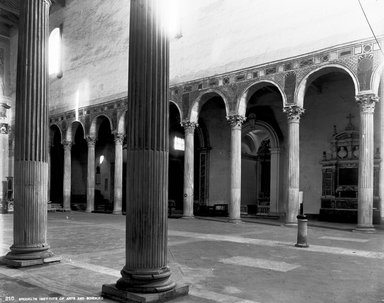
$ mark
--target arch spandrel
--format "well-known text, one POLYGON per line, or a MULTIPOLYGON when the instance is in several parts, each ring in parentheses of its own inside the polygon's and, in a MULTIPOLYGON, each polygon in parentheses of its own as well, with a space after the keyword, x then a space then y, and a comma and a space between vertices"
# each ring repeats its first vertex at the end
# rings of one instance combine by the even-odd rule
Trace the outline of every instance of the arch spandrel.
MULTIPOLYGON (((380 83, 384 83, 384 58, 383 61, 380 65, 377 66, 372 75, 371 82, 371 87, 374 94, 379 95, 379 91, 380 83)), ((380 102, 383 102, 383 96, 380 96, 381 98, 380 102)))
POLYGON ((355 91, 355 95, 359 95, 359 82, 356 74, 347 67, 343 65, 339 64, 326 64, 309 70, 302 78, 298 83, 295 94, 294 100, 294 104, 304 108, 304 99, 307 88, 308 80, 314 80, 309 78, 313 77, 317 73, 319 74, 316 78, 334 71, 338 71, 343 73, 348 74, 353 82, 355 91))

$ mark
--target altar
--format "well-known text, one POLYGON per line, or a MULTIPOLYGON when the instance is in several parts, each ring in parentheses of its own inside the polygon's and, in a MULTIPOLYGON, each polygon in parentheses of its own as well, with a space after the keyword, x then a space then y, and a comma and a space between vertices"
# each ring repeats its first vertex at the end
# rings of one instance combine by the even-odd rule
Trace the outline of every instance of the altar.
MULTIPOLYGON (((343 131, 337 132, 335 125, 330 145, 330 152, 324 151, 322 161, 322 186, 321 205, 319 219, 326 221, 357 223, 358 195, 358 181, 359 159, 359 131, 357 131, 351 121, 353 117, 349 115, 349 123, 343 131)), ((379 177, 380 155, 379 149, 376 149, 374 157, 374 189, 373 212, 373 224, 380 222, 379 203, 379 177)))

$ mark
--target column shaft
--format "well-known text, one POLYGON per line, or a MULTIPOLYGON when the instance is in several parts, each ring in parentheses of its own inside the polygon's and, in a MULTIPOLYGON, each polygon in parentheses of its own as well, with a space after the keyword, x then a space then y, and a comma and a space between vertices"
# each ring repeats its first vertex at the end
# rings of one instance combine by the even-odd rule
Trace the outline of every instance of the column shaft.
POLYGON ((65 211, 70 211, 71 209, 71 152, 72 142, 68 141, 64 141, 63 143, 64 149, 64 167, 63 188, 63 207, 65 211))
POLYGON ((238 115, 228 116, 227 118, 230 124, 231 128, 231 148, 230 159, 231 163, 230 178, 230 191, 229 214, 229 220, 233 222, 237 222, 241 220, 240 216, 241 194, 241 128, 242 124, 245 120, 245 117, 238 115))
POLYGON ((380 104, 380 137, 379 141, 380 147, 380 158, 381 160, 379 174, 379 188, 380 206, 380 210, 381 224, 384 224, 384 74, 381 79, 379 95, 381 101, 380 104))
POLYGON ((94 206, 95 184, 95 146, 96 140, 95 138, 87 137, 86 140, 87 140, 88 150, 87 172, 87 203, 86 212, 90 212, 94 211, 94 206))
POLYGON ((299 156, 300 148, 299 132, 300 130, 300 117, 304 111, 301 107, 294 105, 289 106, 284 108, 284 110, 288 116, 288 186, 288 197, 286 209, 286 225, 297 225, 297 218, 296 218, 299 213, 299 193, 300 171, 300 154, 299 156))
POLYGON ((358 189, 358 223, 356 229, 371 230, 373 229, 372 218, 373 220, 373 188, 374 166, 374 130, 373 117, 375 105, 377 98, 373 95, 358 95, 356 98, 360 106, 360 145, 359 166, 358 189))
POLYGON ((184 165, 184 178, 183 215, 184 218, 190 218, 194 216, 193 204, 194 202, 194 131, 197 124, 192 122, 183 122, 182 125, 185 130, 185 142, 184 165))
MULTIPOLYGON (((169 70, 169 42, 165 30, 163 16, 161 15, 163 0, 131 0, 130 21, 130 34, 128 102, 128 119, 126 135, 130 138, 127 143, 127 196, 126 235, 126 263, 121 272, 122 277, 116 284, 117 290, 141 293, 160 293, 171 291, 175 288, 175 283, 169 280, 171 274, 167 264, 167 207, 168 197, 169 115, 168 90, 169 82, 168 76, 169 70)), ((111 289, 107 285, 103 289, 103 294, 108 294, 111 289)))
POLYGON ((15 132, 15 180, 14 231, 14 243, 5 259, 21 263, 13 264, 15 266, 25 266, 24 260, 40 260, 53 256, 46 239, 47 231, 48 174, 48 112, 47 95, 48 91, 47 82, 47 43, 49 19, 49 8, 51 4, 49 0, 20 1, 20 17, 17 74, 15 132))
POLYGON ((116 134, 115 137, 115 159, 114 182, 114 206, 113 213, 116 214, 121 214, 122 212, 122 199, 123 177, 123 145, 124 135, 120 134, 116 134))
POLYGON ((272 148, 270 149, 271 155, 271 165, 270 188, 270 208, 269 213, 274 215, 278 215, 280 214, 279 203, 279 197, 280 183, 279 185, 280 178, 279 173, 280 175, 280 149, 278 148, 272 148))

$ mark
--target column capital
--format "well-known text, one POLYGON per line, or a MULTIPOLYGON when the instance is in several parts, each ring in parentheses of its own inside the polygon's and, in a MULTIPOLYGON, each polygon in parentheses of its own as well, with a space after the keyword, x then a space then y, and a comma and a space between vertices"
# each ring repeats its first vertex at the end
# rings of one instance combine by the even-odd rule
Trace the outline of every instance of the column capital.
POLYGON ((287 114, 288 122, 300 122, 300 119, 303 114, 304 114, 305 110, 305 109, 297 105, 293 104, 294 105, 288 105, 283 108, 283 112, 287 114))
POLYGON ((7 111, 7 110, 11 108, 10 106, 5 103, 0 103, 0 119, 8 118, 7 117, 6 113, 7 111))
POLYGON ((181 122, 181 125, 184 129, 186 134, 193 134, 196 127, 198 127, 198 123, 189 121, 187 120, 181 122))
POLYGON ((355 97, 356 101, 359 105, 360 107, 360 111, 363 113, 374 113, 375 105, 379 100, 379 98, 376 94, 372 93, 367 93, 365 94, 360 94, 356 96, 355 97))
POLYGON ((50 0, 42 0, 47 4, 45 5, 51 6, 52 5, 52 1, 50 0))
POLYGON ((239 115, 231 115, 226 117, 228 122, 232 128, 241 128, 242 124, 246 121, 246 117, 239 115))
POLYGON ((122 145, 124 141, 125 135, 126 134, 118 133, 114 133, 114 140, 116 145, 122 145))
POLYGON ((62 143, 62 144, 64 148, 64 150, 71 150, 73 143, 72 141, 63 140, 62 143))
POLYGON ((96 138, 88 136, 87 135, 86 140, 88 147, 94 147, 96 142, 96 138))

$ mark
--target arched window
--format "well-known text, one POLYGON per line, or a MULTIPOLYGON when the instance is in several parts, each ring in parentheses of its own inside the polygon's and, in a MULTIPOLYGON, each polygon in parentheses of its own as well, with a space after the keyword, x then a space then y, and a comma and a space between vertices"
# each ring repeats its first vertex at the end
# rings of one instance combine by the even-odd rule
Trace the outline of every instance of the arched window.
POLYGON ((57 75, 55 76, 60 77, 62 76, 61 63, 61 29, 58 27, 51 32, 49 39, 49 75, 57 75))

